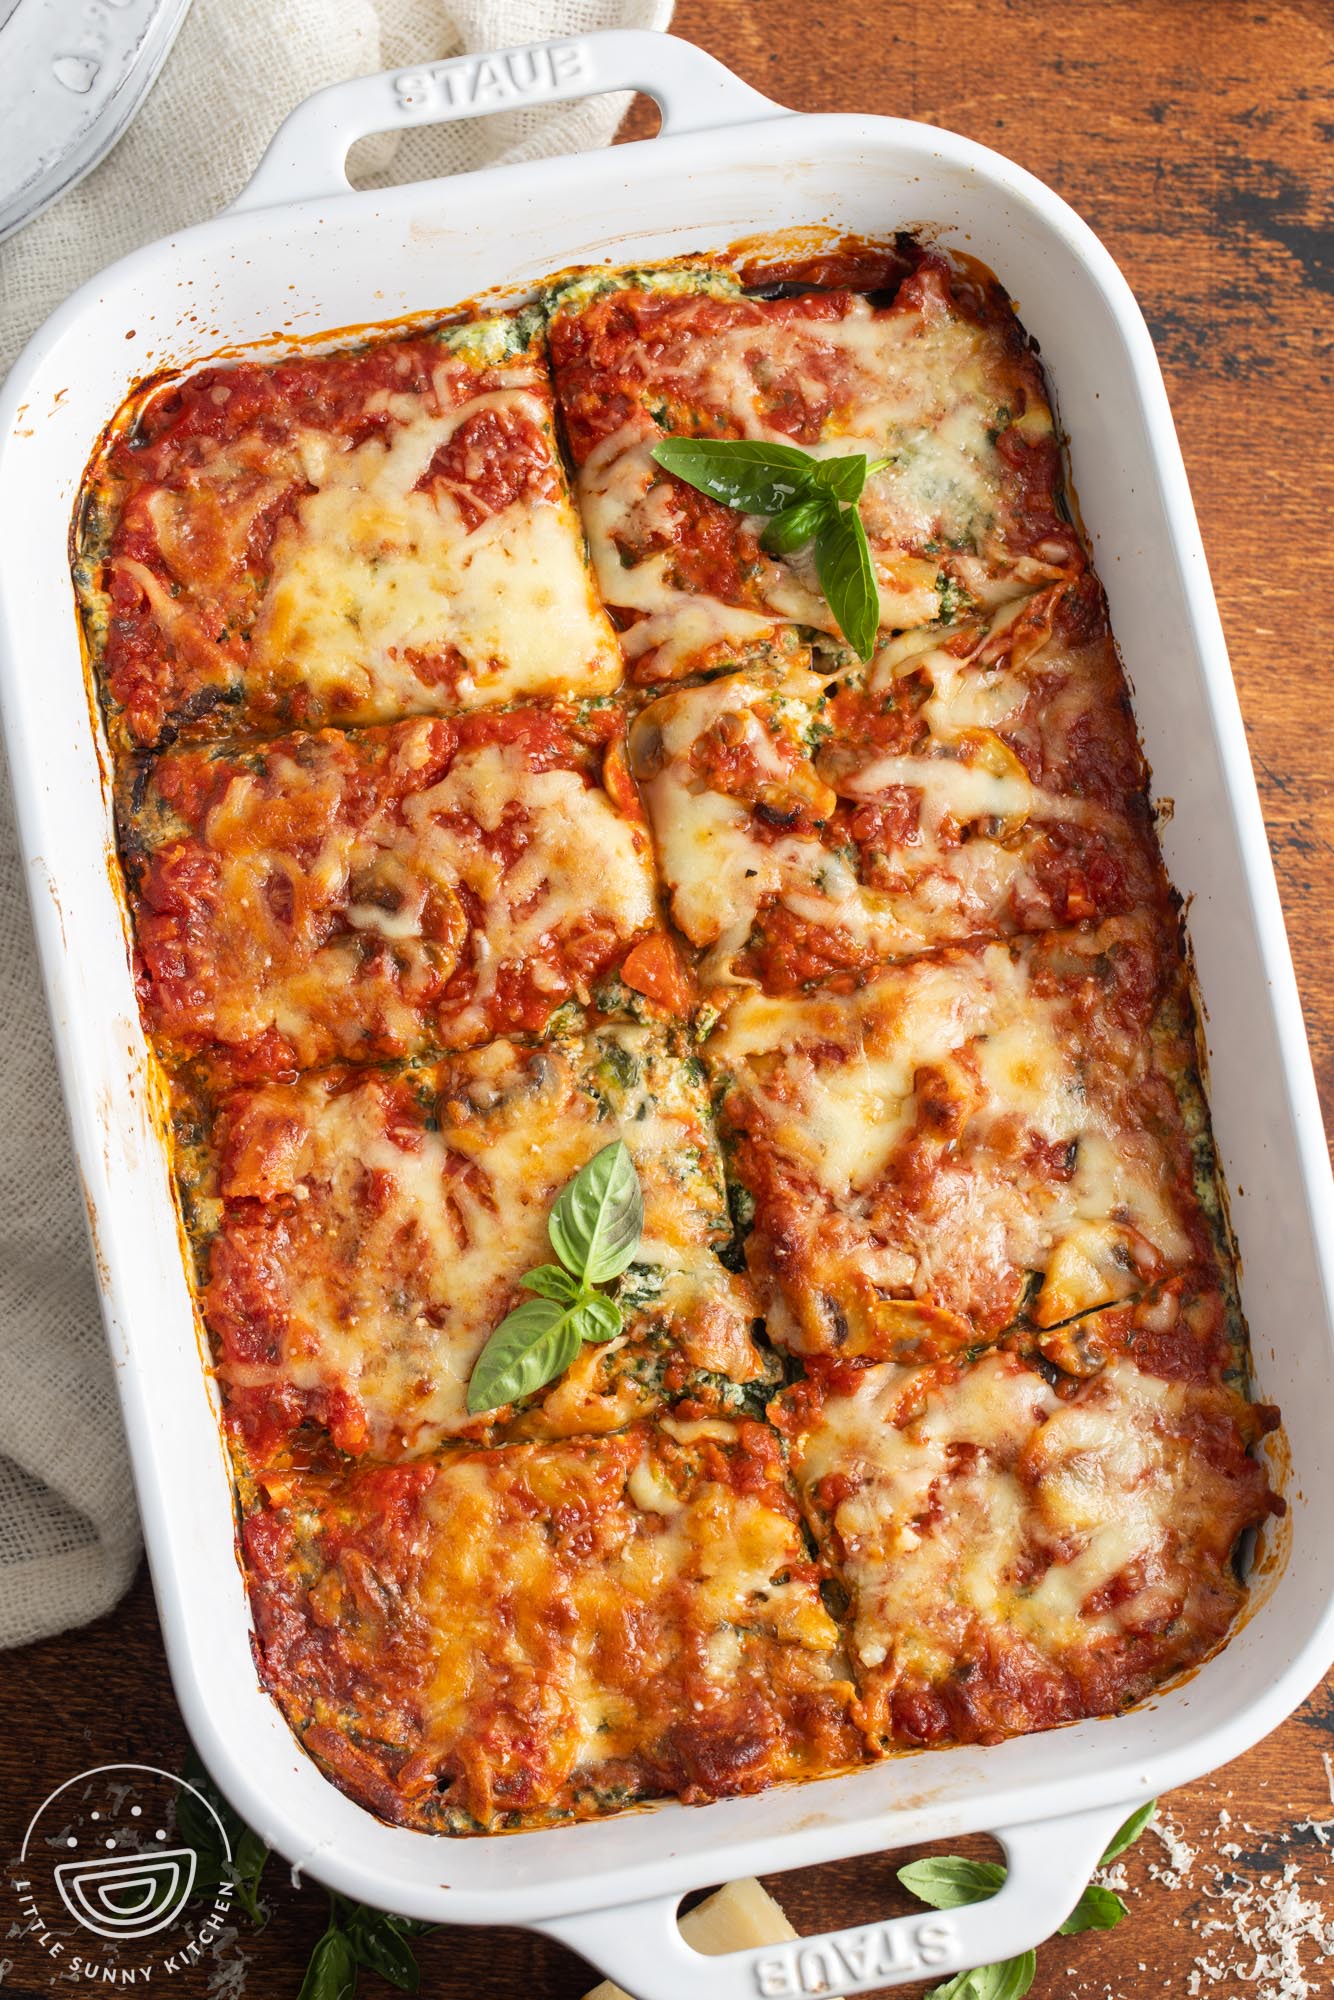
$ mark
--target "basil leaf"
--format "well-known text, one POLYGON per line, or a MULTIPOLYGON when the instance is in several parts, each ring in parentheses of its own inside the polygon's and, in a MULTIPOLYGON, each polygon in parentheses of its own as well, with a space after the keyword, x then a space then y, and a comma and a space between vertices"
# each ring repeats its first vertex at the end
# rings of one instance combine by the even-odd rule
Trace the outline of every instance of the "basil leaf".
POLYGON ((864 487, 868 472, 868 461, 864 452, 839 458, 814 460, 814 476, 817 481, 840 501, 852 503, 859 499, 864 487))
POLYGON ((992 1992, 988 1994, 987 2000, 1023 2000, 1035 1981, 1037 1968, 1035 1951, 1030 1950, 1016 1957, 1002 1962, 992 1970, 997 1974, 992 1992))
POLYGON ((412 1949, 390 1915, 355 1904, 344 1920, 348 1937, 357 1961, 373 1970, 399 1990, 414 1993, 420 1990, 420 1971, 412 1949))
POLYGON ((818 494, 799 502, 771 518, 761 536, 761 546, 769 553, 777 555, 789 554, 814 538, 831 514, 831 500, 827 494, 818 494))
POLYGON ((260 1882, 270 1851, 260 1837, 246 1825, 235 1844, 231 1875, 237 1901, 255 1927, 262 1928, 269 1914, 259 1900, 260 1882))
POLYGON ((864 662, 871 659, 879 628, 880 600, 865 530, 856 507, 868 476, 885 468, 884 458, 870 464, 864 451, 837 458, 816 458, 796 447, 750 441, 675 437, 662 440, 653 450, 652 457, 667 470, 726 505, 772 516, 761 543, 772 554, 787 554, 814 537, 819 582, 841 632, 864 662), (848 503, 836 512, 817 502, 848 503))
POLYGON ((1149 1801, 1128 1818, 1114 1836, 1101 1858, 1099 1865, 1104 1867, 1110 1865, 1138 1839, 1148 1825, 1156 1809, 1156 1799, 1149 1801))
POLYGON ((270 1853, 263 1841, 245 1824, 216 1787, 191 1744, 187 1755, 183 1776, 192 1790, 183 1790, 178 1795, 175 1818, 178 1835, 196 1851, 197 1864, 190 1900, 215 1897, 224 1884, 232 1884, 238 1905, 258 1929, 267 1921, 267 1912, 259 1901, 259 1884, 270 1853), (215 1807, 232 1853, 228 1860, 217 1822, 202 1800, 215 1807))
POLYGON ((331 1925, 314 1947, 296 2000, 354 2000, 357 1984, 356 1958, 350 1940, 344 1932, 331 1925))
POLYGON ((525 1273, 520 1281, 523 1286, 544 1298, 564 1302, 572 1302, 580 1296, 580 1282, 560 1265, 547 1263, 525 1273))
MULTIPOLYGON (((193 1792, 182 1790, 177 1796, 175 1814, 176 1831, 180 1839, 194 1850, 196 1855, 196 1877, 206 1877, 210 1885, 215 1887, 223 1878, 227 1865, 226 1854, 216 1821, 193 1792)), ((187 1766, 187 1782, 202 1789, 196 1776, 187 1766)))
POLYGON ((784 511, 810 490, 817 461, 799 447, 749 441, 670 437, 653 448, 652 456, 665 470, 724 504, 750 512, 773 515, 784 511))
POLYGON ((624 1315, 620 1306, 613 1300, 602 1294, 590 1291, 582 1294, 577 1315, 581 1340, 588 1342, 600 1342, 610 1339, 620 1332, 624 1323, 624 1315))
MULTIPOLYGON (((966 1857, 944 1856, 909 1864, 898 1871, 898 1879, 915 1897, 934 1908, 947 1909, 987 1899, 999 1891, 1008 1871, 998 1863, 969 1861, 966 1857)), ((1016 1958, 964 1972, 930 1991, 925 2000, 1023 2000, 1036 1976, 1036 1954, 1030 1952, 1016 1958)), ((1129 1912, 1120 1896, 1098 1884, 1090 1883, 1056 1934, 1069 1937, 1089 1930, 1114 1928, 1129 1912)), ((1106 1867, 1139 1838, 1152 1817, 1157 1801, 1150 1801, 1129 1817, 1110 1842, 1099 1865, 1106 1867)))
POLYGON ((558 1197, 548 1221, 548 1235, 563 1264, 589 1285, 606 1282, 624 1271, 633 1258, 643 1227, 643 1200, 638 1177, 631 1155, 622 1140, 603 1148, 569 1182, 558 1197))
POLYGON ((1010 1985, 998 1996, 998 2000, 1022 2000, 1031 1988, 1036 1978, 1037 1964, 1035 1951, 1031 1949, 1006 1963, 1012 1970, 1010 1985))
POLYGON ((176 1828, 183 1838, 201 1854, 223 1856, 223 1847, 217 1821, 204 1804, 205 1799, 215 1810, 233 1849, 245 1824, 218 1791, 192 1744, 188 1748, 182 1778, 190 1789, 179 1792, 176 1805, 176 1828))
POLYGON ((1128 1913, 1126 1904, 1116 1893, 1099 1885, 1089 1883, 1072 1913, 1059 1927, 1057 1935, 1075 1935, 1090 1930, 1104 1930, 1114 1928, 1128 1913))
POLYGON ((930 1990, 924 2000, 1021 2000, 1029 1991, 1036 1976, 1036 1956, 1032 1950, 1012 1959, 971 1969, 930 1990))
POLYGON ((844 509, 820 531, 815 544, 816 569, 820 584, 839 629, 862 661, 871 661, 878 635, 880 611, 879 593, 863 524, 855 507, 844 509))
POLYGON ((468 1386, 467 1407, 470 1414, 481 1414, 525 1396, 562 1373, 578 1354, 582 1342, 579 1329, 582 1306, 578 1301, 568 1304, 539 1296, 520 1305, 495 1328, 475 1364, 468 1386))
POLYGON ((978 1862, 959 1856, 939 1856, 908 1864, 898 1870, 898 1880, 919 1900, 936 1909, 950 1909, 988 1899, 996 1894, 1006 1879, 1006 1867, 995 1862, 978 1862))

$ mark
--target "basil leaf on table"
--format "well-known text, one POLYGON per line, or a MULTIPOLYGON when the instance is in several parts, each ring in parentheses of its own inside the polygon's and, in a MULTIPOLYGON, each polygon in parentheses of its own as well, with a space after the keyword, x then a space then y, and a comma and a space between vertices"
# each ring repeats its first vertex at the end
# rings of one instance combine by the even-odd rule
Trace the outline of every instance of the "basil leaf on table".
POLYGON ((634 1162, 622 1140, 601 1150, 560 1192, 548 1222, 548 1235, 562 1263, 588 1285, 602 1284, 621 1274, 632 1260, 644 1225, 642 1195, 634 1162))
POLYGON ((260 1881, 271 1851, 259 1836, 247 1826, 242 1831, 234 1846, 231 1876, 237 1903, 256 1928, 261 1928, 267 1919, 267 1913, 259 1899, 260 1881))
POLYGON ((191 1744, 187 1754, 183 1776, 190 1789, 179 1793, 175 1822, 181 1838, 196 1851, 197 1862, 191 1898, 213 1898, 224 1885, 231 1885, 237 1904, 256 1928, 262 1928, 268 1915, 259 1898, 260 1882, 271 1851, 263 1841, 236 1813, 216 1787, 191 1744), (231 1853, 228 1860, 217 1821, 221 1821, 231 1853))
POLYGON ((1128 1818, 1114 1836, 1101 1858, 1099 1866, 1104 1867, 1109 1866, 1138 1839, 1148 1825, 1156 1809, 1156 1799, 1151 1799, 1128 1818))
MULTIPOLYGON (((176 1831, 180 1839, 194 1851, 196 1857, 194 1892, 212 1897, 223 1883, 230 1879, 230 1871, 221 1835, 214 1817, 195 1794, 200 1791, 208 1798, 213 1789, 193 1752, 187 1760, 185 1778, 192 1790, 181 1790, 176 1801, 175 1818, 176 1831)), ((228 1836, 234 1848, 234 1835, 229 1827, 228 1836)))
POLYGON ((723 504, 745 511, 772 515, 781 513, 806 494, 813 481, 813 469, 818 462, 798 447, 741 440, 669 437, 653 448, 653 459, 666 470, 723 504))
POLYGON ((947 1909, 965 1906, 988 1899, 999 1891, 1006 1878, 1006 1868, 1000 1863, 974 1861, 964 1856, 932 1856, 898 1869, 898 1881, 919 1900, 936 1909, 947 1909))
POLYGON ((815 543, 816 570, 822 590, 841 632, 863 662, 871 660, 879 630, 880 606, 879 592, 864 527, 855 506, 843 509, 820 530, 815 543))
MULTIPOLYGON (((932 1856, 898 1869, 898 1881, 920 1901, 936 1909, 956 1908, 991 1899, 1007 1879, 1006 1866, 992 1862, 977 1862, 963 1856, 932 1856)), ((1031 1951, 1013 1958, 975 1968, 931 1989, 925 2000, 1022 2000, 1036 1976, 1036 1955, 1031 1951)), ((1090 1930, 1114 1928, 1128 1913, 1125 1902, 1114 1892, 1090 1881, 1076 1905, 1054 1934, 1068 1937, 1090 1930)), ((1103 1868, 1115 1860, 1141 1836, 1157 1807, 1152 1799, 1123 1822, 1097 1864, 1103 1868)))
POLYGON ((1123 1899, 1113 1891, 1091 1882, 1084 1890, 1076 1907, 1059 1927, 1057 1934, 1062 1936, 1075 1935, 1091 1930, 1104 1930, 1113 1928, 1129 1913, 1123 1899))
POLYGON ((330 1927, 319 1940, 313 1950, 296 2000, 354 2000, 357 1986, 357 1959, 349 1936, 331 1922, 330 1927))
POLYGON ((400 1991, 416 1993, 420 1990, 420 1971, 413 1951, 402 1932, 399 1921, 388 1914, 355 1904, 344 1919, 347 1935, 357 1961, 374 1971, 400 1991))
MULTIPOLYGON (((297 2000, 355 2000, 358 1965, 365 1965, 400 1990, 418 1993, 421 1975, 409 1940, 427 1934, 434 1926, 393 1915, 331 1893, 329 1926, 313 1948, 297 2000)), ((237 1906, 258 1930, 268 1917, 259 1900, 260 1881, 271 1852, 258 1834, 239 1817, 213 1784, 192 1745, 186 1758, 185 1780, 192 1789, 180 1793, 176 1815, 177 1832, 197 1853, 195 1892, 214 1896, 222 1885, 231 1883, 237 1906), (228 1861, 218 1825, 204 1800, 216 1810, 232 1852, 228 1861)))
POLYGON ((1014 1958, 962 1972, 930 1991, 925 2000, 1021 2000, 1029 1991, 1036 1976, 1036 1955, 1032 1950, 1014 1958))

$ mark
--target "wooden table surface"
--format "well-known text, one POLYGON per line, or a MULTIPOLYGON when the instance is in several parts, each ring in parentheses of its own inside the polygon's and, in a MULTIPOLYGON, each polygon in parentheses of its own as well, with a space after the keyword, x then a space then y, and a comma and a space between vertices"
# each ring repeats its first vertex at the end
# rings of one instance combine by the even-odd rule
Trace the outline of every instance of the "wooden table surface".
MULTIPOLYGON (((675 31, 704 45, 765 93, 798 109, 881 111, 960 131, 1016 159, 1070 200, 1108 245, 1138 294, 1159 347, 1217 587, 1277 864, 1327 1117, 1334 1124, 1334 739, 1327 719, 1334 685, 1334 537, 1331 533, 1331 143, 1334 139, 1334 15, 1322 0, 893 0, 846 8, 759 0, 678 0, 675 31)), ((1117 1931, 1052 1942, 1040 1952, 1035 2000, 1130 2000, 1158 1993, 1226 2000, 1300 1992, 1257 1979, 1246 1928, 1274 1933, 1283 1894, 1308 1932, 1334 1915, 1334 1683, 1246 1758, 1169 1801, 1186 1850, 1147 1836, 1127 1866, 1131 1915, 1117 1931)), ((115 1614, 100 1624, 5 1657, 0 1665, 0 1854, 9 1854, 36 1803, 68 1776, 101 1762, 138 1760, 179 1770, 186 1743, 168 1683, 151 1593, 143 1576, 115 1614)), ((577 1958, 522 1933, 447 1930, 422 1943, 423 1991, 435 1996, 576 1996, 592 1981, 577 1958)), ((245 1929, 222 1964, 178 1976, 174 1994, 294 2000, 326 1903, 318 1888, 294 1889, 277 1861, 266 1878, 272 1919, 259 1935, 245 1929)), ((812 1931, 905 1908, 889 1858, 877 1857, 791 1875, 775 1885, 799 1928, 812 1931)), ((47 1993, 48 1968, 22 1939, 5 1940, 9 1909, 0 1912, 0 1984, 6 1993, 47 1993)), ((1334 1962, 1310 1935, 1297 1949, 1314 1994, 1334 1992, 1334 1962)), ((390 1990, 364 1974, 364 1994, 390 1990)))

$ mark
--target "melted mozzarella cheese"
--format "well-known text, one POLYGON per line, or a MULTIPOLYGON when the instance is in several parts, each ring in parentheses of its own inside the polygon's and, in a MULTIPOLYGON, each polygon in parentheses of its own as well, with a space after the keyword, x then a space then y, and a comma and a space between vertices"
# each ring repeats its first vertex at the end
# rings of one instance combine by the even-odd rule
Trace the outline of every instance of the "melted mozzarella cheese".
MULTIPOLYGON (((381 771, 395 780, 386 803, 365 807, 360 798, 366 776, 336 736, 304 741, 300 756, 278 748, 263 753, 263 774, 239 767, 200 830, 219 872, 212 974, 213 1030, 223 1041, 239 1045, 278 1026, 303 1064, 359 1052, 367 1034, 387 1053, 469 1043, 488 1032, 487 1006, 504 971, 543 971, 539 948, 593 929, 627 941, 656 922, 656 902, 646 838, 618 814, 607 795, 567 768, 534 772, 519 744, 487 744, 459 753, 437 784, 402 794, 402 775, 428 758, 433 724, 408 722, 384 743, 381 771), (460 962, 472 973, 467 999, 443 999, 445 983, 460 962), (372 933, 395 945, 392 959, 367 958, 362 943, 372 933), (460 897, 466 893, 478 915, 470 924, 460 897), (508 847, 494 838, 507 827, 508 847)), ((552 969, 553 1006, 567 991, 563 975, 552 969)))
POLYGON ((800 1450, 799 1480, 811 1492, 831 1472, 853 1482, 853 1491, 833 1511, 844 1575, 856 1594, 854 1653, 864 1667, 936 1676, 947 1672, 963 1615, 993 1616, 1024 1538, 1024 1499, 1011 1469, 1021 1447, 1059 1402, 1047 1384, 1007 1356, 987 1356, 966 1371, 957 1384, 933 1394, 925 1372, 894 1368, 870 1368, 854 1396, 827 1399, 821 1423, 800 1450), (930 1400, 914 1419, 911 1405, 925 1387, 930 1400), (973 1455, 959 1457, 959 1445, 971 1446, 973 1455))
MULTIPOLYGON (((891 455, 892 465, 868 483, 864 508, 871 541, 918 543, 939 534, 946 543, 980 542, 996 514, 999 473, 993 434, 998 393, 1007 365, 995 332, 947 311, 882 313, 859 297, 838 319, 772 318, 760 332, 748 323, 711 329, 675 366, 653 351, 635 355, 655 389, 680 387, 712 410, 726 411, 748 438, 790 444, 790 435, 767 424, 760 410, 759 382, 798 372, 816 360, 820 377, 834 385, 834 413, 827 433, 811 448, 816 456, 839 456, 862 448, 872 457, 891 455)), ((1032 436, 1050 435, 1051 419, 1043 405, 1030 406, 1024 426, 1032 436)))
MULTIPOLYGON (((920 709, 932 733, 910 753, 868 754, 859 763, 836 734, 811 762, 807 747, 825 683, 813 672, 790 672, 771 681, 739 674, 665 696, 641 714, 633 738, 644 775, 644 794, 675 919, 694 944, 712 947, 702 969, 705 980, 736 984, 733 961, 754 932, 761 910, 776 902, 813 927, 843 936, 850 952, 866 950, 886 959, 913 954, 941 942, 1015 928, 1017 898, 1030 928, 1061 913, 1033 867, 1047 821, 1103 831, 1115 847, 1132 838, 1121 816, 1094 801, 1040 787, 991 724, 1011 718, 1029 698, 1031 685, 1020 670, 989 673, 964 665, 943 646, 891 642, 892 667, 878 663, 868 699, 891 690, 899 670, 932 674, 936 692, 920 709), (712 789, 696 769, 696 751, 725 725, 730 746, 773 779, 780 807, 785 789, 805 800, 822 796, 819 818, 829 822, 839 793, 854 806, 909 797, 915 804, 911 832, 894 841, 868 832, 858 867, 846 850, 809 833, 777 834, 761 824, 751 799, 712 789), (797 754, 780 759, 779 742, 797 754)), ((1088 709, 1084 694, 1042 724, 1043 741, 1058 758, 1069 723, 1088 709)), ((999 618, 977 629, 978 644, 1004 628, 999 618)))
POLYGON ((860 1021, 855 1001, 830 998, 783 1002, 746 994, 730 1011, 709 1049, 721 1069, 732 1069, 754 1056, 760 1057, 757 1097, 773 1120, 782 1145, 815 1174, 824 1190, 836 1201, 869 1186, 883 1170, 915 1119, 914 1078, 920 1066, 938 1063, 983 1028, 990 1014, 990 996, 984 976, 961 977, 957 968, 920 961, 898 995, 887 1027, 869 1017, 860 1021), (793 1059, 781 1063, 785 1088, 782 1099, 763 1083, 769 1052, 793 1049, 793 1059), (840 1049, 842 1060, 808 1059, 801 1049, 824 1042, 840 1049))
MULTIPOLYGON (((823 382, 833 383, 833 408, 823 436, 808 448, 816 456, 840 456, 859 450, 892 463, 869 480, 861 503, 881 601, 881 625, 891 630, 923 624, 938 614, 941 559, 921 553, 926 547, 973 551, 975 593, 994 603, 1023 591, 1028 572, 1006 556, 1000 529, 1006 479, 995 445, 997 409, 1014 395, 1010 363, 996 332, 948 311, 878 313, 858 298, 841 318, 817 321, 776 315, 760 330, 749 322, 711 327, 707 335, 678 348, 631 345, 622 359, 627 373, 640 375, 653 396, 679 397, 725 417, 740 437, 789 445, 792 438, 765 420, 759 383, 786 377, 806 382, 813 403, 824 399, 823 382)), ((620 551, 675 538, 673 494, 650 458, 657 433, 642 416, 599 443, 580 473, 579 498, 601 588, 607 601, 643 614, 624 637, 629 658, 653 653, 656 677, 671 679, 731 648, 765 640, 776 616, 838 635, 808 550, 782 562, 762 555, 747 582, 771 617, 673 582, 671 547, 627 562, 620 551)), ((1050 434, 1052 418, 1043 403, 1031 403, 1021 421, 1029 436, 1050 434)))
POLYGON ((472 889, 486 914, 483 925, 472 937, 479 1003, 491 997, 501 968, 526 965, 544 938, 565 935, 582 921, 600 921, 625 938, 655 922, 655 887, 638 831, 618 815, 606 795, 585 785, 579 774, 562 770, 533 774, 514 753, 491 744, 457 758, 442 783, 408 802, 404 816, 419 838, 426 870, 472 889), (511 815, 531 829, 515 860, 505 863, 469 834, 469 821, 494 834, 511 815))
MULTIPOLYGON (((1150 1611, 1146 1594, 1155 1590, 1178 1610, 1191 1589, 1190 1554, 1176 1555, 1178 1540, 1188 1543, 1196 1507, 1182 1498, 1190 1451, 1181 1434, 1192 1392, 1118 1360, 1066 1402, 1014 1356, 993 1353, 942 1386, 928 1371, 881 1367, 868 1370, 855 1394, 828 1398, 819 1422, 799 1451, 799 1481, 813 1495, 830 1473, 852 1485, 831 1515, 845 1575, 856 1596, 855 1652, 864 1667, 935 1680, 978 1651, 981 1627, 1058 1657, 1095 1645, 1150 1611), (1125 1592, 1112 1609, 1099 1596, 1120 1578, 1125 1592)), ((1207 1486, 1213 1470, 1197 1460, 1196 1475, 1207 1486)))
POLYGON ((330 711, 346 719, 381 720, 425 704, 415 661, 457 655, 456 697, 474 704, 505 702, 523 695, 606 691, 618 684, 620 669, 615 639, 592 597, 573 511, 561 492, 538 500, 523 495, 469 529, 459 503, 447 489, 417 490, 433 459, 465 419, 488 408, 521 414, 540 427, 547 421, 543 402, 526 389, 506 389, 478 396, 437 416, 423 410, 359 446, 339 451, 319 432, 305 439, 308 476, 313 486, 275 541, 272 578, 254 635, 254 666, 284 685, 298 680, 329 699, 330 711))
POLYGON ((1125 1295, 1136 1269, 1125 1252, 1137 1244, 1142 1268, 1188 1260, 1193 1247, 1177 1204, 1174 1155, 1136 1113, 1134 1093, 1146 1059, 1137 1037, 1104 1029, 1096 1055, 1073 1029, 1068 992, 1032 979, 1032 948, 997 946, 888 970, 851 995, 778 1000, 747 994, 730 1009, 708 1049, 711 1062, 743 1093, 785 1172, 813 1178, 821 1200, 840 1210, 851 1265, 869 1266, 870 1249, 859 1250, 904 1144, 934 1144, 932 1120, 923 1121, 917 1095, 923 1073, 958 1099, 960 1120, 926 1190, 908 1194, 894 1243, 901 1285, 905 1254, 914 1292, 924 1297, 967 1271, 1050 1270, 1061 1311, 1034 1309, 1040 1325, 1125 1295), (1069 1153, 1069 1164, 1024 1165, 1016 1130, 1069 1153), (1062 1245, 1073 1236, 1079 1253, 1062 1256, 1062 1245))
MULTIPOLYGON (((266 1178, 265 1196, 293 1212, 291 1225, 257 1251, 247 1236, 241 1254, 261 1257, 257 1277, 285 1303, 287 1328, 278 1367, 230 1363, 224 1372, 234 1382, 288 1381, 305 1392, 344 1390, 364 1410, 372 1449, 417 1451, 468 1426, 465 1386, 491 1329, 517 1300, 521 1273, 551 1259, 546 1220, 558 1190, 598 1151, 619 1135, 629 1147, 644 1193, 644 1228, 634 1267, 661 1273, 662 1295, 627 1307, 629 1328, 681 1312, 681 1347, 694 1363, 749 1378, 758 1366, 748 1335, 754 1307, 712 1253, 728 1232, 721 1168, 708 1126, 702 1086, 648 1028, 603 1029, 582 1044, 558 1044, 527 1052, 503 1040, 421 1075, 420 1088, 444 1092, 431 1121, 396 1122, 374 1075, 331 1089, 318 1077, 253 1092, 247 1114, 263 1133, 274 1120, 291 1124, 294 1140, 266 1178)), ((567 1399, 582 1428, 591 1428, 577 1393, 567 1399)))
POLYGON ((664 1756, 695 1792, 734 1790, 731 1744, 740 1741, 747 1784, 773 1782, 859 1758, 839 1632, 823 1605, 797 1520, 767 1458, 750 1463, 750 1446, 734 1433, 695 1449, 644 1423, 589 1448, 588 1440, 437 1454, 417 1477, 395 1484, 375 1468, 320 1478, 299 1471, 284 1482, 279 1527, 297 1561, 252 1575, 265 1635, 318 1629, 322 1643, 294 1673, 290 1653, 267 1647, 267 1675, 295 1722, 353 1738, 342 1776, 354 1793, 398 1790, 398 1819, 433 1830, 476 1831, 508 1813, 578 1815, 661 1791, 664 1756))
POLYGON ((520 1272, 546 1257, 545 1220, 554 1191, 598 1148, 587 1107, 572 1093, 565 1065, 553 1057, 548 1085, 527 1096, 524 1119, 488 1121, 484 1171, 467 1181, 455 1172, 463 1135, 424 1131, 405 1147, 386 1128, 378 1093, 354 1087, 318 1107, 312 1091, 306 1152, 294 1165, 294 1181, 310 1190, 300 1220, 316 1237, 287 1273, 290 1315, 282 1375, 303 1391, 342 1387, 366 1409, 372 1442, 382 1450, 396 1434, 419 1446, 467 1425, 466 1389, 473 1365, 520 1272), (378 1177, 385 1205, 368 1217, 361 1192, 369 1175, 378 1177), (335 1262, 319 1257, 319 1239, 333 1233, 335 1262))

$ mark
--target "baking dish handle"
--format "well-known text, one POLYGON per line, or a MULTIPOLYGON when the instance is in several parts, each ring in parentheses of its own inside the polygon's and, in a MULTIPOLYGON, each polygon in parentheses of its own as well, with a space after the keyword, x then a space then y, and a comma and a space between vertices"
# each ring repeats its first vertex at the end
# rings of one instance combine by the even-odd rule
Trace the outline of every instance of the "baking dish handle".
POLYGON ((350 192, 344 164, 350 147, 356 140, 382 132, 480 117, 498 111, 583 98, 611 91, 640 90, 660 106, 663 136, 791 114, 749 87, 705 51, 679 38, 650 30, 612 29, 481 55, 462 56, 413 68, 362 77, 329 86, 302 102, 281 125, 251 180, 227 212, 234 213, 350 192))
POLYGON ((786 2000, 863 1993, 927 1978, 944 1979, 963 1969, 1016 1956, 1044 1941, 1069 1914, 1113 1835, 1136 1808, 1125 1804, 996 1831, 1008 1859, 1008 1877, 998 1894, 988 1901, 948 1911, 923 1911, 879 1923, 718 1956, 701 1955, 686 1942, 676 1921, 680 1895, 537 1922, 532 1926, 580 1953, 639 2000, 786 2000))

